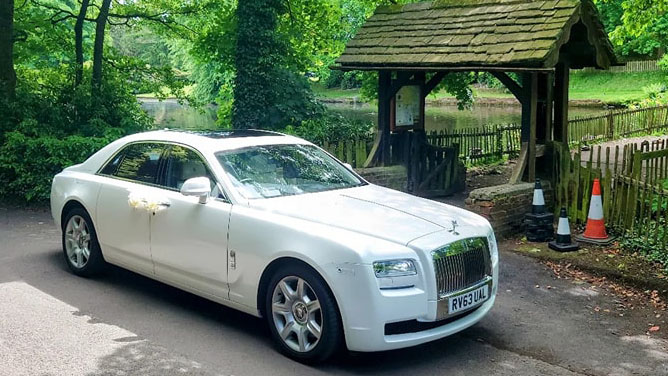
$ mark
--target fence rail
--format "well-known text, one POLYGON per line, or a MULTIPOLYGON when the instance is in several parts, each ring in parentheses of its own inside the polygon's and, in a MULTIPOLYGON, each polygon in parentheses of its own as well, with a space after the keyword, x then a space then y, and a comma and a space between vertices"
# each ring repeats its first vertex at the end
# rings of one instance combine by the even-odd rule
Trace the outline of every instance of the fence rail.
POLYGON ((319 145, 333 155, 342 162, 347 163, 356 168, 364 167, 364 164, 368 156, 370 149, 367 140, 363 139, 345 140, 333 142, 325 142, 319 145))
POLYGON ((450 147, 456 144, 459 144, 459 158, 472 163, 487 162, 498 159, 506 155, 513 156, 519 153, 521 145, 520 138, 521 125, 509 124, 511 125, 499 125, 487 126, 480 128, 467 128, 450 131, 443 130, 439 132, 433 131, 427 134, 427 141, 432 145, 442 147, 450 147))
POLYGON ((668 106, 657 106, 655 107, 644 108, 629 110, 624 110, 612 111, 604 115, 584 117, 577 117, 569 120, 568 135, 569 143, 573 144, 603 141, 644 134, 650 134, 657 131, 663 131, 668 129, 668 106))
POLYGON ((647 240, 656 241, 655 245, 662 246, 668 252, 668 192, 664 185, 668 176, 668 137, 650 142, 646 141, 641 144, 630 143, 612 148, 593 147, 587 154, 580 150, 573 153, 564 144, 556 143, 555 151, 557 156, 555 193, 556 208, 567 207, 570 219, 575 223, 586 223, 593 181, 600 178, 603 200, 603 211, 608 226, 621 231, 628 231, 647 240))
MULTIPOLYGON (((610 72, 619 73, 643 72, 658 71, 662 69, 658 64, 658 60, 643 60, 639 61, 631 61, 621 66, 612 66, 606 71, 610 72)), ((594 68, 586 68, 576 71, 589 72, 602 72, 594 68)))

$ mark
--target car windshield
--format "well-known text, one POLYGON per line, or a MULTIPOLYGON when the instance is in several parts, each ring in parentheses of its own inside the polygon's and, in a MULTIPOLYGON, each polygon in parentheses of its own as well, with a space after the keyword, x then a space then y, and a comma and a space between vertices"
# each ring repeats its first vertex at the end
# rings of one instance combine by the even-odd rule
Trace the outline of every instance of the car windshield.
POLYGON ((343 165, 315 146, 295 144, 273 145, 256 146, 216 153, 217 159, 229 177, 236 189, 249 199, 267 198, 301 194, 353 187, 365 184, 343 165))

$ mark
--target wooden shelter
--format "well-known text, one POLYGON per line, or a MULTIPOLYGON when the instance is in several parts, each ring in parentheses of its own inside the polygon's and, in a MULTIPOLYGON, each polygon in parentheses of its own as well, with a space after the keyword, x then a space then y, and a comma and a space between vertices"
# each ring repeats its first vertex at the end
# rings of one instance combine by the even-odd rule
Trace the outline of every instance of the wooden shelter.
POLYGON ((544 154, 545 146, 551 140, 566 141, 568 122, 568 93, 569 69, 589 67, 605 69, 618 63, 592 0, 436 0, 436 1, 379 7, 349 42, 333 69, 375 71, 379 73, 378 94, 378 133, 367 165, 386 165, 397 159, 392 154, 423 149, 411 147, 392 148, 396 138, 427 139, 414 136, 424 132, 424 99, 449 73, 466 71, 489 72, 501 81, 522 105, 521 151, 519 162, 510 182, 518 182, 524 177, 531 181, 536 176, 536 159, 544 154), (412 92, 420 93, 413 101, 419 109, 411 116, 401 115, 401 123, 410 126, 399 127, 396 113, 402 110, 403 96, 410 96, 412 92), (397 95, 404 86, 413 86, 413 90, 397 95))

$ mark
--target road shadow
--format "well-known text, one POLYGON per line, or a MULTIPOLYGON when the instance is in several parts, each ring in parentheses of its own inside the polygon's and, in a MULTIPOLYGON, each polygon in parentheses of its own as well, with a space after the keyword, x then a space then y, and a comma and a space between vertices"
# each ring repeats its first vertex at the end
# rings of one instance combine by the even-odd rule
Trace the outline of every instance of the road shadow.
MULTIPOLYGON (((459 357, 482 357, 484 352, 475 342, 462 336, 457 335, 416 347, 399 350, 371 353, 351 353, 344 351, 331 361, 312 367, 293 362, 275 351, 268 328, 263 320, 115 266, 110 265, 102 274, 93 278, 83 278, 72 275, 67 268, 60 250, 52 249, 46 252, 25 255, 26 265, 41 265, 42 273, 23 273, 22 280, 34 287, 78 309, 74 314, 91 316, 90 324, 103 323, 119 326, 138 336, 116 340, 129 344, 100 360, 99 374, 158 374, 185 373, 206 374, 204 370, 181 359, 173 360, 161 346, 156 347, 153 343, 165 344, 165 338, 148 329, 162 326, 155 322, 164 319, 164 326, 179 325, 183 341, 196 341, 204 332, 208 332, 207 348, 216 347, 235 356, 241 353, 263 354, 254 366, 263 369, 271 369, 270 363, 279 364, 278 369, 292 368, 301 373, 316 373, 369 374, 381 372, 392 374, 405 374, 413 370, 455 365, 459 357), (144 325, 145 321, 152 321, 155 327, 144 325), (165 369, 157 369, 154 363, 163 365, 165 369)), ((235 374, 246 374, 243 362, 250 361, 242 359, 235 374)), ((277 374, 285 373, 277 370, 277 374)))

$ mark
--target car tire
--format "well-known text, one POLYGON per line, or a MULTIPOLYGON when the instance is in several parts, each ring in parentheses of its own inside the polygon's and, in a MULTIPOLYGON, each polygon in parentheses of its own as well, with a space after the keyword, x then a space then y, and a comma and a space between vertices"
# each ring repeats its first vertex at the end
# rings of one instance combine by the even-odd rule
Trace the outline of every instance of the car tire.
POLYGON ((315 271, 308 267, 296 264, 292 264, 280 268, 271 278, 268 285, 265 301, 265 316, 275 343, 281 352, 291 358, 304 363, 316 363, 321 362, 331 357, 341 349, 343 342, 343 332, 340 314, 335 300, 331 291, 323 280, 315 271), (320 335, 316 337, 318 330, 320 335))
POLYGON ((82 208, 74 208, 67 213, 62 224, 62 243, 63 253, 67 266, 73 274, 84 277, 89 277, 101 272, 106 264, 103 257, 92 220, 86 210, 82 208))

